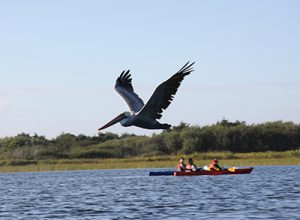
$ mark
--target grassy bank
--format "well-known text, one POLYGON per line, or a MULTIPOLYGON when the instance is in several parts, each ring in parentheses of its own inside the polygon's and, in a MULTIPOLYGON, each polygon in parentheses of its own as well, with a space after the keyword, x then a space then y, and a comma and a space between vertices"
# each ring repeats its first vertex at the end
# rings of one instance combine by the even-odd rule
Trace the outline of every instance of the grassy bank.
MULTIPOLYGON (((175 168, 177 163, 178 158, 182 155, 172 155, 168 156, 142 157, 119 159, 76 159, 68 160, 64 159, 58 160, 4 160, 0 161, 0 172, 22 172, 45 171, 81 170, 104 169, 117 169, 140 168, 175 168)), ((192 157, 197 165, 200 167, 206 165, 214 158, 219 158, 221 166, 248 166, 271 165, 300 165, 300 150, 294 150, 296 151, 274 152, 246 153, 216 152, 200 153, 189 155, 183 155, 186 158, 192 157)))

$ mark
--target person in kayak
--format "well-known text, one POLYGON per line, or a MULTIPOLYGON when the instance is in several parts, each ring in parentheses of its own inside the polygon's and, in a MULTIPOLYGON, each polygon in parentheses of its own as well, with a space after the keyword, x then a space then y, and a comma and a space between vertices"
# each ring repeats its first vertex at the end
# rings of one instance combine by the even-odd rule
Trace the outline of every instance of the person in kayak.
POLYGON ((209 166, 209 170, 222 170, 222 166, 221 168, 218 164, 219 161, 217 159, 213 159, 215 160, 212 160, 212 162, 209 166))
POLYGON ((178 167, 178 171, 184 172, 186 169, 186 164, 184 163, 184 159, 182 156, 179 160, 179 162, 177 166, 178 167))
POLYGON ((188 163, 186 166, 186 171, 197 171, 197 167, 194 163, 192 158, 189 158, 188 163))

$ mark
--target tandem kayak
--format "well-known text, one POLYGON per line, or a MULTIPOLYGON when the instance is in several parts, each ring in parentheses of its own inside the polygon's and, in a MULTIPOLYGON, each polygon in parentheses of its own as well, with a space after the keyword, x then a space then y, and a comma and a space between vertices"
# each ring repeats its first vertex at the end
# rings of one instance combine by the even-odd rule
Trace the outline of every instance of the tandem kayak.
POLYGON ((246 168, 237 168, 231 169, 233 168, 221 170, 214 170, 210 171, 206 170, 202 170, 191 172, 184 172, 176 171, 172 174, 175 176, 186 176, 203 175, 219 175, 236 174, 249 174, 252 172, 253 168, 254 167, 250 167, 246 168))
POLYGON ((191 172, 170 171, 151 171, 149 172, 149 176, 185 176, 204 175, 217 175, 236 174, 248 174, 252 172, 253 168, 254 167, 249 167, 245 168, 231 168, 217 171, 217 170, 210 171, 206 170, 202 170, 191 172))

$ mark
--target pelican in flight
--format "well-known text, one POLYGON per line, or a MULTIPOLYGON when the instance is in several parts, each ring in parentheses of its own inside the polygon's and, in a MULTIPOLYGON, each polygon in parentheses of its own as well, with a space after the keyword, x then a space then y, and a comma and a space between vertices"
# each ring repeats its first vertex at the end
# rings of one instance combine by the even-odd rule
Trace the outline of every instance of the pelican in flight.
POLYGON ((143 100, 135 93, 132 84, 132 80, 130 70, 122 72, 120 76, 117 78, 116 83, 114 88, 117 93, 121 96, 126 103, 129 108, 130 112, 127 111, 122 113, 112 120, 103 126, 98 129, 98 131, 102 130, 115 124, 118 122, 125 127, 131 126, 135 126, 147 129, 170 129, 171 125, 169 124, 162 124, 156 120, 162 117, 162 112, 169 106, 175 95, 181 83, 185 76, 189 75, 193 70, 192 65, 193 67, 194 62, 192 63, 187 62, 180 70, 167 80, 159 85, 155 90, 151 97, 145 105, 143 100))

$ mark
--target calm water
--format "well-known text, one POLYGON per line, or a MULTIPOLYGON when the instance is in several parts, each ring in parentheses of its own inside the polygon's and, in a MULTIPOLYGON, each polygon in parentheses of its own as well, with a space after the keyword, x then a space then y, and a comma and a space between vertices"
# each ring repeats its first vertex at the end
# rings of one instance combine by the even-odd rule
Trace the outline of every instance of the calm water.
POLYGON ((170 176, 148 176, 148 170, 108 170, 86 171, 48 172, 36 173, 0 173, 0 219, 77 219, 205 219, 209 218, 228 219, 300 219, 300 166, 282 166, 268 167, 256 167, 252 173, 248 175, 176 177, 170 176))

